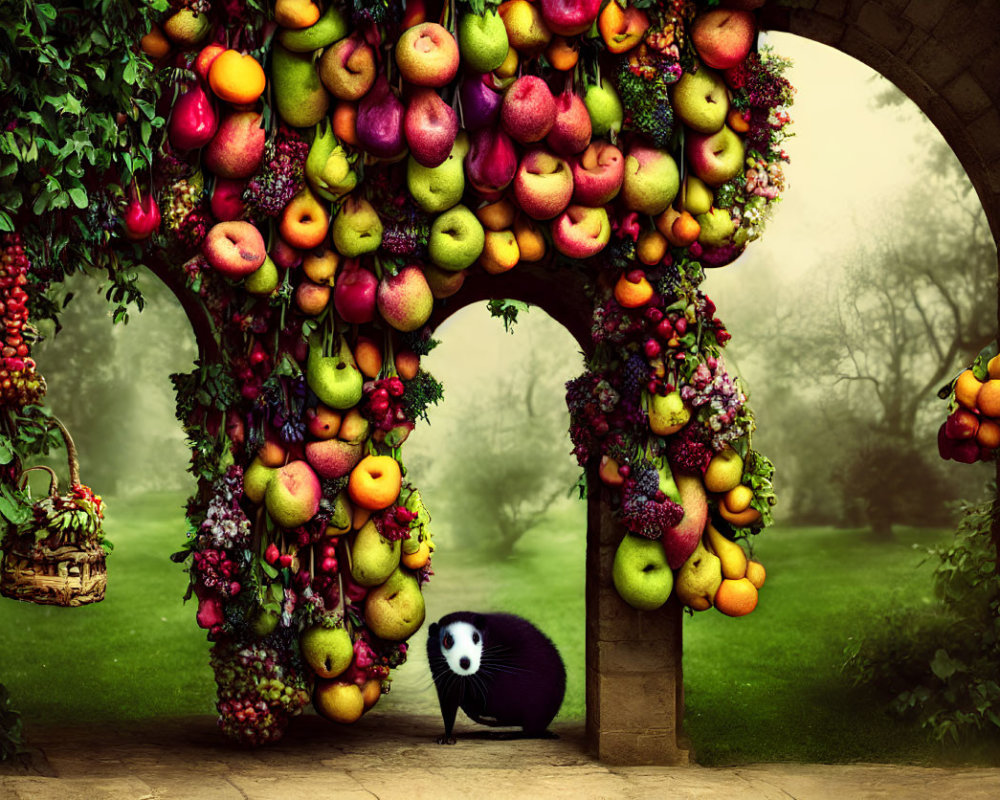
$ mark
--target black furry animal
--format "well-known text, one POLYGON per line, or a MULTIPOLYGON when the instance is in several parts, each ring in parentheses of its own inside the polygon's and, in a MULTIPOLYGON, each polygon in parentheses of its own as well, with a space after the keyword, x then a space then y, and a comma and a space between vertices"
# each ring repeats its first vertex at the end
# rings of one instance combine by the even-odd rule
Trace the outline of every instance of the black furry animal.
POLYGON ((528 621, 518 616, 502 613, 489 614, 462 611, 449 614, 429 627, 428 660, 437 691, 445 729, 444 734, 436 740, 441 744, 454 744, 453 727, 459 707, 474 721, 491 726, 521 727, 525 737, 539 737, 548 735, 546 730, 562 704, 565 691, 566 673, 561 657, 551 640, 528 621))

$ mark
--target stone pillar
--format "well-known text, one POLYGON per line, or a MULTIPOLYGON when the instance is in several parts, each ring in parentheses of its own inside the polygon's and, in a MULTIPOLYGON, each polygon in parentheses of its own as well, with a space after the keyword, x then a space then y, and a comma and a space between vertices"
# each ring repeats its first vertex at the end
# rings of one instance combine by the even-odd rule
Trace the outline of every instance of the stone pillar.
POLYGON ((594 470, 589 477, 593 491, 588 501, 586 604, 586 698, 587 712, 586 737, 590 751, 603 763, 621 765, 688 765, 689 753, 683 735, 682 608, 673 596, 664 607, 653 612, 636 611, 620 599, 612 583, 612 566, 615 552, 624 532, 601 497, 599 480, 594 470))

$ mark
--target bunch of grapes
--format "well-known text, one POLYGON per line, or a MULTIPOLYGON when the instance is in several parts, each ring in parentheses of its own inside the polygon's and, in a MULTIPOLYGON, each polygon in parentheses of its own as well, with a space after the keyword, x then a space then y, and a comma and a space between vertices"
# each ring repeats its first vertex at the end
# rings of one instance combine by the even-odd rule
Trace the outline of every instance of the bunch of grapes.
POLYGON ((19 407, 39 402, 45 393, 45 380, 36 371, 36 363, 29 357, 30 349, 24 337, 28 316, 27 305, 28 295, 25 288, 28 282, 27 274, 30 266, 20 234, 10 233, 3 235, 0 262, 0 312, 3 316, 4 333, 3 346, 0 350, 0 403, 10 406, 19 407))
POLYGON ((259 219, 273 218, 281 214, 285 207, 304 186, 304 166, 310 145, 295 132, 282 126, 279 130, 276 139, 267 145, 261 171, 250 179, 242 195, 252 217, 259 219))
POLYGON ((240 648, 232 643, 219 643, 214 646, 211 653, 211 664, 217 683, 219 725, 225 733, 243 744, 254 746, 281 738, 291 717, 297 715, 310 699, 309 689, 303 676, 281 665, 288 660, 275 649, 256 644, 240 648))

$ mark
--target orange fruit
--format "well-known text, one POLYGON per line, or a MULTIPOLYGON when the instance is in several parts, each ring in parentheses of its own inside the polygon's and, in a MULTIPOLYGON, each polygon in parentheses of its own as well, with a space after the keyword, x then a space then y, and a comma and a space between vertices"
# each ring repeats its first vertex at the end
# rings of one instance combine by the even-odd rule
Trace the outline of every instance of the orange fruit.
POLYGON ((353 103, 346 101, 340 101, 334 109, 332 120, 334 134, 342 143, 356 147, 359 143, 356 130, 357 106, 353 103))
POLYGON ((365 711, 374 706, 379 699, 382 692, 381 681, 377 679, 369 679, 362 685, 361 690, 365 711))
POLYGON ((725 503, 720 503, 718 507, 719 514, 732 525, 738 527, 745 527, 753 524, 759 520, 761 516, 760 512, 753 508, 748 508, 740 512, 734 512, 727 508, 725 503))
POLYGON ((976 436, 976 440, 979 445, 986 448, 995 449, 1000 446, 1000 424, 988 419, 980 419, 979 426, 976 436))
POLYGON ((641 262, 649 267, 660 263, 666 254, 668 242, 665 236, 657 230, 648 230, 641 233, 636 244, 636 255, 641 262))
POLYGON ((376 342, 369 338, 359 336, 354 352, 355 361, 363 375, 370 379, 376 378, 381 371, 383 360, 381 350, 376 342))
POLYGON ((286 242, 296 248, 307 250, 318 247, 326 238, 330 223, 330 217, 325 203, 321 202, 307 187, 294 197, 284 208, 279 224, 279 233, 286 242))
POLYGON ((319 18, 321 13, 319 7, 309 0, 276 0, 274 11, 274 19, 280 27, 291 29, 302 29, 312 26, 319 18))
POLYGON ((230 49, 222 53, 213 60, 209 72, 209 83, 214 93, 224 101, 240 105, 251 104, 257 101, 263 93, 266 83, 265 73, 261 65, 252 56, 230 49))
POLYGON ((701 226, 692 214, 686 210, 681 212, 671 225, 672 239, 676 246, 687 247, 699 238, 701 230, 701 226))
POLYGON ((376 456, 368 455, 363 458, 351 472, 348 484, 348 493, 355 506, 374 511, 389 507, 399 496, 401 485, 401 472, 399 464, 393 457, 385 455, 376 456))
POLYGON ((714 604, 717 609, 728 616, 738 617, 751 613, 756 607, 758 600, 758 589, 748 577, 738 579, 724 579, 714 597, 714 604))
POLYGON ((956 399, 958 403, 968 409, 973 410, 977 408, 977 400, 978 394, 984 384, 976 378, 971 369, 967 369, 958 376, 955 382, 954 387, 956 399))
POLYGON ((169 53, 171 46, 169 41, 158 24, 153 23, 150 31, 140 39, 140 49, 148 56, 152 59, 161 59, 169 53))
POLYGON ((403 565, 412 570, 418 570, 424 567, 427 563, 430 557, 430 549, 429 544, 426 540, 420 542, 418 550, 412 553, 406 553, 402 554, 401 559, 403 565))
POLYGON ((527 262, 537 262, 544 257, 546 249, 545 240, 540 230, 533 220, 522 214, 517 217, 514 224, 514 232, 520 256, 520 261, 527 262))
POLYGON ((747 568, 745 577, 750 580, 758 590, 764 585, 766 577, 766 571, 763 565, 758 561, 750 559, 747 563, 747 568))
POLYGON ((520 256, 517 241, 513 232, 509 230, 498 231, 489 230, 485 231, 485 241, 484 248, 479 258, 479 263, 487 273, 498 274, 508 271, 518 264, 520 256))
POLYGON ((546 57, 554 69, 565 72, 574 68, 579 60, 579 47, 576 39, 570 39, 560 35, 553 37, 545 52, 546 57))
POLYGON ((987 364, 987 369, 989 378, 995 378, 1000 379, 1000 354, 991 358, 987 364))
POLYGON ((750 125, 744 118, 742 112, 736 109, 729 110, 727 117, 727 124, 734 132, 741 133, 745 133, 749 131, 750 125))
POLYGON ((723 501, 728 510, 734 513, 742 512, 748 508, 753 498, 753 491, 745 485, 739 484, 725 494, 723 501))
POLYGON ((1000 379, 991 379, 982 384, 976 398, 976 406, 980 412, 986 416, 993 417, 1000 417, 1000 379))
POLYGON ((321 715, 333 721, 343 723, 352 723, 361 717, 364 710, 364 701, 361 688, 355 684, 341 681, 318 681, 315 687, 313 699, 314 706, 321 715))
POLYGON ((654 290, 652 286, 639 269, 621 275, 614 288, 614 296, 621 306, 628 308, 637 308, 643 306, 651 300, 654 294, 654 290), (629 276, 639 279, 634 281, 629 279, 629 276))
POLYGON ((508 199, 501 199, 482 206, 475 211, 476 217, 487 230, 497 231, 510 229, 514 222, 516 211, 515 207, 508 199))
POLYGON ((399 377, 405 381, 414 379, 419 372, 420 357, 412 351, 408 350, 403 350, 396 353, 394 362, 399 377))

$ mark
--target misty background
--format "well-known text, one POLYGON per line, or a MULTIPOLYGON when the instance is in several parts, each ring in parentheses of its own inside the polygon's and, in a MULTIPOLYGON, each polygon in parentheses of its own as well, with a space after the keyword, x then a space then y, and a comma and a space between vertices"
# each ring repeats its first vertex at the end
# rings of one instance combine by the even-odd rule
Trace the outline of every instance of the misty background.
MULTIPOLYGON (((768 36, 777 52, 795 62, 788 76, 797 89, 786 173, 789 187, 765 233, 735 264, 711 272, 703 286, 734 336, 725 349, 726 362, 744 381, 759 424, 753 445, 775 461, 778 523, 869 527, 877 536, 891 537, 893 524, 947 526, 956 500, 980 498, 992 476, 992 465, 945 462, 938 458, 934 437, 947 409, 935 393, 996 336, 996 253, 979 201, 960 165, 938 132, 910 101, 862 63, 823 45, 786 34, 768 36)), ((563 384, 584 369, 579 347, 565 330, 537 308, 521 314, 512 336, 480 303, 456 314, 435 333, 441 343, 421 364, 445 385, 445 401, 429 410, 431 425, 420 423, 403 450, 410 478, 424 493, 441 546, 477 546, 507 557, 549 511, 572 512, 582 543, 586 507, 573 499, 579 471, 570 453, 563 384)), ((70 429, 80 449, 82 480, 106 497, 194 489, 183 433, 175 419, 170 373, 190 370, 197 354, 193 334, 179 305, 154 277, 144 276, 147 307, 125 326, 113 326, 100 282, 78 277, 66 286, 74 296, 62 315, 63 329, 35 350, 40 369, 48 381, 48 404, 70 429)))

